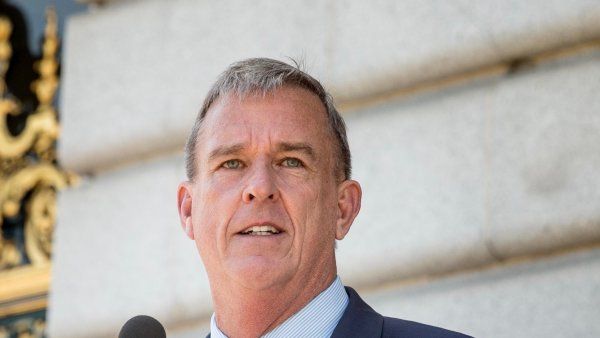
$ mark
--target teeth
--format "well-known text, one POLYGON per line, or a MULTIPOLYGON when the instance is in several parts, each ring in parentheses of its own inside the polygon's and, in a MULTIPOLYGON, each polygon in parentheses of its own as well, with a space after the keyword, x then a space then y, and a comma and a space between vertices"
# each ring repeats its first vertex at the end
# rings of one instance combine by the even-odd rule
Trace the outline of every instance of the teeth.
POLYGON ((262 235, 267 235, 280 233, 277 229, 272 226, 266 225, 262 225, 264 226, 254 226, 242 231, 243 234, 262 235))

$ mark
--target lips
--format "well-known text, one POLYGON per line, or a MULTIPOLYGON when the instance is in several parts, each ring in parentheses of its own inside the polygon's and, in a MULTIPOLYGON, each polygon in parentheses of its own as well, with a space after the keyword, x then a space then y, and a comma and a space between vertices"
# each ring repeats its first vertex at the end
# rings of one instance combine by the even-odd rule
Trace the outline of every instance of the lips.
POLYGON ((284 231, 280 229, 274 224, 264 222, 266 223, 254 224, 249 226, 243 230, 238 233, 244 235, 257 236, 264 236, 275 235, 284 231))

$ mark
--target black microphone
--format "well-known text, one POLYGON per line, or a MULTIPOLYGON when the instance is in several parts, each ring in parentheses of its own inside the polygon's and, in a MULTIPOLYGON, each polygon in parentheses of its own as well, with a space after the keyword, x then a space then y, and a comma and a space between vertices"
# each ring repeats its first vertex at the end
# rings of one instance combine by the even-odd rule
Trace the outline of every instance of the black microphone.
POLYGON ((166 338, 166 333, 164 328, 159 321, 152 317, 144 315, 139 315, 130 319, 124 324, 119 333, 118 338, 166 338))

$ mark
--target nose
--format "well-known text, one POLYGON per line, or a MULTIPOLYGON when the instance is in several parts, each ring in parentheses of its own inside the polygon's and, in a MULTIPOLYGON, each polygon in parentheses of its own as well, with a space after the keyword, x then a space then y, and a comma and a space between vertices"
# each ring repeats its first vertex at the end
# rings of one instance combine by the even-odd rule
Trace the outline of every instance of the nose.
POLYGON ((274 201, 278 199, 279 195, 275 183, 272 169, 269 165, 255 164, 257 166, 252 169, 245 188, 244 189, 242 198, 244 202, 249 203, 253 201, 255 202, 262 201, 274 201))

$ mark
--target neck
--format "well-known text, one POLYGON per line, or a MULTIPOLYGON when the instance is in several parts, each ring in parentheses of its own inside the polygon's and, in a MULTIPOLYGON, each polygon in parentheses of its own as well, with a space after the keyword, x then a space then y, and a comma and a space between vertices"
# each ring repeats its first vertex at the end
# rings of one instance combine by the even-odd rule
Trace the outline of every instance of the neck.
POLYGON ((232 285, 226 288, 222 285, 218 288, 219 292, 213 294, 217 324, 220 330, 229 337, 242 338, 258 337, 274 329, 305 306, 332 283, 336 276, 335 270, 330 272, 315 276, 309 280, 303 279, 297 282, 291 282, 281 287, 271 287, 266 290, 259 290, 249 289, 239 285, 232 285))

